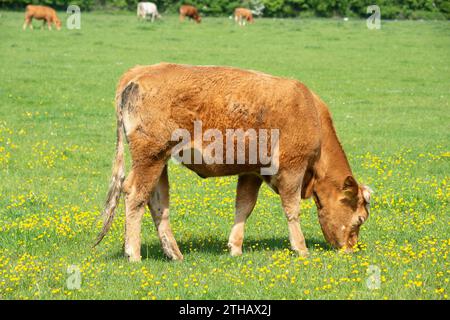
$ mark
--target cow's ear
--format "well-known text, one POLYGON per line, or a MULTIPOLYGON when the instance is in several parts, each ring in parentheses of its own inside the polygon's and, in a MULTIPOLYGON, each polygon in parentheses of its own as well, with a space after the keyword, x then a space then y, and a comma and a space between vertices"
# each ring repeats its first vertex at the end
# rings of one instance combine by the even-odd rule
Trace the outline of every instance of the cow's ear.
POLYGON ((343 191, 347 198, 353 198, 357 196, 358 194, 358 185, 355 179, 351 176, 347 176, 344 182, 343 187, 343 191))
POLYGON ((364 185, 363 187, 363 191, 362 191, 365 202, 368 204, 370 203, 372 192, 373 194, 373 190, 368 186, 364 185))

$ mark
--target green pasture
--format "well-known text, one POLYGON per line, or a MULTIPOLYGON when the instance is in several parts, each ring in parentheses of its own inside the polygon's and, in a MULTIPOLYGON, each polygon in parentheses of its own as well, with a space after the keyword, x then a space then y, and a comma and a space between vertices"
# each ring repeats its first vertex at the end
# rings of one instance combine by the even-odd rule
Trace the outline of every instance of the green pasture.
POLYGON ((180 23, 175 15, 154 23, 140 22, 131 14, 81 13, 81 30, 68 30, 65 26, 65 13, 59 13, 64 27, 60 32, 39 30, 40 23, 35 22, 35 31, 22 31, 23 12, 3 12, 0 17, 0 299, 449 299, 449 255, 450 74, 450 23, 446 21, 382 21, 381 30, 368 30, 365 20, 317 19, 259 19, 243 29, 227 18, 204 18, 202 24, 180 23), (226 65, 257 70, 302 81, 329 104, 337 131, 358 181, 370 185, 375 191, 370 218, 361 230, 360 249, 352 255, 336 252, 326 244, 319 226, 315 206, 311 200, 302 201, 301 224, 310 252, 309 258, 300 258, 289 250, 288 230, 278 197, 265 185, 261 190, 259 201, 247 224, 243 257, 229 257, 226 244, 233 220, 236 177, 203 180, 178 164, 170 163, 172 227, 185 259, 182 263, 169 261, 164 257, 149 213, 144 216, 142 262, 133 265, 125 261, 122 250, 124 217, 123 204, 119 207, 112 231, 97 248, 91 248, 100 225, 98 219, 107 191, 115 145, 114 93, 119 76, 132 66, 157 63, 161 61, 205 65, 226 65), (78 270, 81 278, 80 288, 73 290, 78 270))

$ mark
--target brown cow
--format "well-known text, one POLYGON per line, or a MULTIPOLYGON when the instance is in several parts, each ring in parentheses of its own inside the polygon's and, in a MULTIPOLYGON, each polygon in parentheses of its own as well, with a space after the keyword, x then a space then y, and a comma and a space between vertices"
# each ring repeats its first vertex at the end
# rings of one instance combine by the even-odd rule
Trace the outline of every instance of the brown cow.
POLYGON ((25 20, 23 27, 23 30, 25 30, 27 26, 30 26, 30 29, 33 30, 32 21, 33 18, 37 20, 43 20, 43 25, 47 24, 49 30, 51 30, 51 24, 54 23, 58 31, 61 29, 61 22, 58 18, 54 9, 46 6, 32 5, 26 5, 25 20))
POLYGON ((369 215, 370 188, 357 184, 336 134, 328 109, 324 103, 302 83, 257 72, 228 67, 195 66, 162 63, 156 65, 135 67, 124 74, 120 80, 116 94, 117 138, 116 154, 111 182, 104 212, 104 224, 95 244, 100 242, 110 228, 121 193, 125 192, 125 253, 131 261, 139 261, 141 244, 141 220, 148 204, 165 254, 174 261, 183 259, 172 232, 169 221, 169 189, 167 162, 173 153, 180 136, 173 133, 183 130, 188 137, 183 153, 192 147, 206 161, 182 163, 202 177, 238 175, 235 220, 229 239, 229 246, 232 255, 241 255, 245 222, 255 205, 259 189, 263 181, 279 194, 288 225, 292 249, 302 255, 306 255, 308 251, 299 223, 300 198, 313 197, 318 209, 319 221, 325 237, 333 246, 350 250, 357 242, 360 227, 369 215), (223 154, 220 148, 215 150, 216 162, 206 164, 208 145, 205 149, 195 136, 196 124, 200 121, 206 132, 218 134, 230 130, 247 130, 243 136, 245 148, 244 153, 251 157, 251 143, 254 138, 262 139, 261 129, 279 130, 279 137, 271 136, 270 155, 278 170, 263 174, 261 170, 268 162, 237 162, 234 147, 240 145, 234 134, 230 136, 232 157, 228 158, 229 145, 223 154), (128 140, 132 161, 132 169, 125 181, 124 138, 128 140), (259 138, 248 134, 252 130, 261 132, 259 138))
POLYGON ((190 17, 188 18, 193 19, 198 23, 202 22, 201 21, 201 18, 196 7, 189 5, 182 5, 179 10, 180 15, 179 17, 180 21, 184 21, 185 17, 190 17))
POLYGON ((245 26, 247 21, 250 23, 254 23, 252 11, 248 9, 244 8, 236 8, 234 12, 234 17, 236 22, 239 23, 240 26, 245 26))

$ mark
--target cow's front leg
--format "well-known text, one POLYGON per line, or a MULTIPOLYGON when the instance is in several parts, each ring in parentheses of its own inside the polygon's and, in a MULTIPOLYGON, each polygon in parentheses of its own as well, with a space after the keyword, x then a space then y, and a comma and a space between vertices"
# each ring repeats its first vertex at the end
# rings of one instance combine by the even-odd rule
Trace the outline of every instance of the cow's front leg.
POLYGON ((256 203, 259 189, 261 185, 262 181, 258 176, 252 175, 241 175, 238 179, 235 209, 235 220, 229 238, 228 246, 230 249, 231 256, 237 256, 242 255, 242 247, 244 235, 245 223, 252 211, 256 203))
POLYGON ((304 175, 299 175, 298 172, 284 172, 280 178, 278 188, 284 212, 288 222, 289 236, 292 250, 293 250, 302 256, 308 256, 308 250, 306 246, 305 239, 300 227, 299 220, 301 193, 301 183, 304 175))
POLYGON ((24 27, 23 25, 23 30, 25 30, 28 25, 31 31, 32 29, 33 31, 32 17, 28 18, 28 16, 25 20, 24 27))
POLYGON ((172 232, 169 220, 169 185, 167 168, 167 164, 163 171, 156 187, 152 194, 149 204, 149 208, 156 227, 161 244, 164 252, 167 257, 173 260, 183 260, 183 256, 180 251, 172 232))
POLYGON ((27 17, 26 16, 23 26, 23 30, 26 30, 27 26, 30 26, 31 31, 32 29, 31 19, 27 17))

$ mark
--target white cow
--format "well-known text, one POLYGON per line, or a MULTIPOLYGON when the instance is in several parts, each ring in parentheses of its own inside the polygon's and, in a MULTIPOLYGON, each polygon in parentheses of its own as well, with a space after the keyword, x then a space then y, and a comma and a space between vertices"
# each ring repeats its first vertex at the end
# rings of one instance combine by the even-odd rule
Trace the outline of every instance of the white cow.
POLYGON ((138 18, 142 18, 144 19, 148 17, 146 16, 151 16, 151 21, 153 22, 155 18, 161 18, 161 16, 158 12, 156 4, 155 4, 151 2, 139 2, 137 8, 137 14, 138 18))

